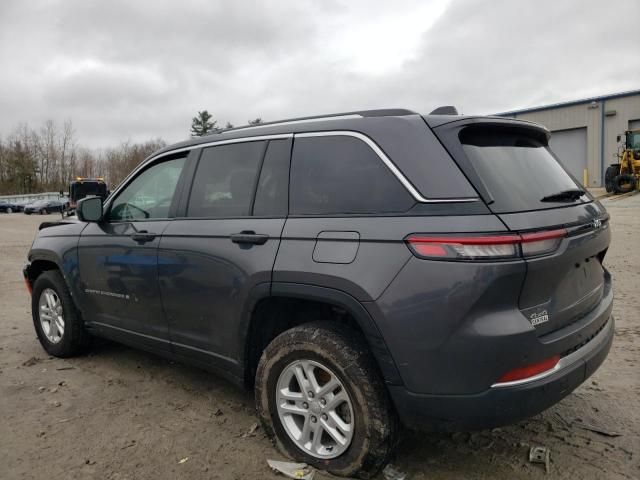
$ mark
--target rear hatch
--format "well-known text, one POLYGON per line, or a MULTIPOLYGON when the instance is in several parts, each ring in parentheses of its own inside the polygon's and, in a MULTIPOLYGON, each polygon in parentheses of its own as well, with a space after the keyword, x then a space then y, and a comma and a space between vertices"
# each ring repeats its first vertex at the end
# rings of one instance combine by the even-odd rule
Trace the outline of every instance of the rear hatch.
POLYGON ((498 119, 473 119, 451 122, 437 127, 433 130, 474 186, 487 205, 511 231, 521 233, 540 232, 555 232, 557 237, 549 240, 552 249, 548 253, 525 257, 527 271, 519 299, 519 308, 541 335, 557 330, 581 319, 599 303, 607 286, 607 275, 602 263, 610 241, 610 234, 606 212, 561 165, 548 146, 548 132, 542 127, 530 123, 498 119))

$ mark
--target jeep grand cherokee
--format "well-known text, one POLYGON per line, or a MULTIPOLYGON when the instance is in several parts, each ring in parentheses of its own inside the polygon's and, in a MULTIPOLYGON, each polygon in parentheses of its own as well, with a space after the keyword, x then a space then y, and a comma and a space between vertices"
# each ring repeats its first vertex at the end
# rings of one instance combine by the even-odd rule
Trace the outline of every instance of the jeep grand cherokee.
POLYGON ((484 428, 517 421, 553 405, 582 383, 605 360, 613 337, 611 277, 603 265, 610 239, 607 211, 564 169, 548 146, 549 132, 540 125, 506 118, 423 115, 404 110, 378 110, 311 118, 234 129, 163 148, 138 166, 104 202, 98 197, 81 200, 77 219, 43 224, 33 244, 24 273, 32 296, 33 322, 45 351, 61 358, 79 353, 95 334, 211 370, 242 386, 255 387, 256 408, 266 432, 286 455, 339 475, 371 477, 385 465, 393 451, 399 426, 447 430, 484 428))

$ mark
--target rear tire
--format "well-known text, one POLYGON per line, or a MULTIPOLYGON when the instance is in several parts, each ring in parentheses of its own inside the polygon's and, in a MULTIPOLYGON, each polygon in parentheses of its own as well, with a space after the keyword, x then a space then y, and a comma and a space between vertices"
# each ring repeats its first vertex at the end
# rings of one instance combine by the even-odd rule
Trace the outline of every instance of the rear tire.
POLYGON ((610 193, 614 191, 614 180, 620 173, 620 164, 612 164, 606 169, 605 174, 605 188, 607 193, 610 193))
POLYGON ((256 376, 255 398, 258 413, 265 431, 284 455, 339 476, 353 476, 366 479, 375 476, 387 463, 395 448, 398 431, 398 421, 387 391, 364 339, 358 333, 343 325, 330 322, 314 322, 290 329, 277 337, 267 346, 260 360, 256 376), (284 399, 282 379, 293 365, 311 365, 311 376, 303 366, 303 381, 315 378, 307 389, 315 391, 316 397, 294 387, 301 385, 296 374, 286 388, 286 396, 299 395, 299 400, 284 399), (284 406, 304 409, 302 414, 296 413, 283 420, 282 411, 284 406), (328 430, 338 428, 338 437, 346 439, 341 445, 328 430), (338 416, 342 423, 336 421, 338 408, 328 411, 331 404, 345 407, 338 416), (329 383, 336 381, 337 387, 327 391, 329 383), (308 434, 302 440, 306 428, 316 433, 308 434), (342 404, 333 402, 339 396, 343 397, 342 404), (320 447, 314 447, 317 434, 320 447), (301 440, 295 440, 297 431, 301 440))
POLYGON ((636 187, 637 180, 635 176, 630 174, 626 174, 622 175, 618 175, 614 180, 614 192, 618 194, 632 192, 636 187))
POLYGON ((63 277, 58 270, 49 270, 39 275, 34 283, 32 295, 32 314, 34 325, 39 341, 43 347, 50 355, 63 358, 74 356, 85 350, 89 343, 89 336, 85 329, 84 324, 75 306, 63 277))

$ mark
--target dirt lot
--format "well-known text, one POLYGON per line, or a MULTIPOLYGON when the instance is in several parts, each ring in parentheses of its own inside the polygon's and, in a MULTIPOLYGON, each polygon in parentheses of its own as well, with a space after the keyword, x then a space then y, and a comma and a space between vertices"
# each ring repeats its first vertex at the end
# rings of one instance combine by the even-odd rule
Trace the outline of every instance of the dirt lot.
MULTIPOLYGON (((260 430, 250 433, 256 420, 253 412, 251 392, 238 391, 223 380, 204 372, 108 342, 100 342, 88 356, 61 361, 47 356, 38 343, 31 322, 29 297, 21 279, 21 268, 38 224, 46 218, 14 214, 0 216, 0 479, 89 478, 112 479, 219 479, 278 478, 266 467, 266 458, 281 458, 260 430)), ((614 275, 616 294, 614 313, 617 319, 615 343, 605 365, 573 394, 548 411, 528 421, 502 429, 453 435, 404 433, 395 464, 413 479, 537 479, 541 478, 594 479, 639 479, 640 473, 640 254, 637 247, 640 237, 640 194, 627 198, 604 202, 611 214, 614 239, 605 263, 614 275), (542 466, 527 462, 529 445, 544 445, 551 449, 551 474, 546 475, 542 466), (595 432, 588 428, 603 430, 618 437, 595 432)))

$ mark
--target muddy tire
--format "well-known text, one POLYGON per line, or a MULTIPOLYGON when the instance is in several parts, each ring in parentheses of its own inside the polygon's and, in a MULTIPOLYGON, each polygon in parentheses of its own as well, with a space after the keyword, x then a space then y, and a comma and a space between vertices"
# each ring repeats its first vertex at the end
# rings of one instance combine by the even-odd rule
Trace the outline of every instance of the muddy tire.
POLYGON ((288 330, 274 339, 264 351, 257 368, 255 394, 257 411, 265 431, 283 454, 297 461, 303 462, 336 475, 364 478, 372 478, 386 465, 395 448, 398 430, 398 420, 374 360, 363 337, 348 327, 330 322, 313 322, 288 330))
POLYGON ((628 174, 618 176, 614 178, 614 192, 618 194, 632 192, 636 187, 636 176, 628 174))
POLYGON ((89 344, 89 336, 85 329, 84 324, 74 304, 62 275, 56 270, 50 270, 41 274, 34 282, 32 296, 32 315, 35 329, 39 340, 44 349, 52 356, 61 357, 70 357, 82 353, 89 344))
POLYGON ((612 164, 606 169, 605 174, 605 188, 607 193, 610 193, 614 191, 614 180, 620 173, 620 164, 612 164))

